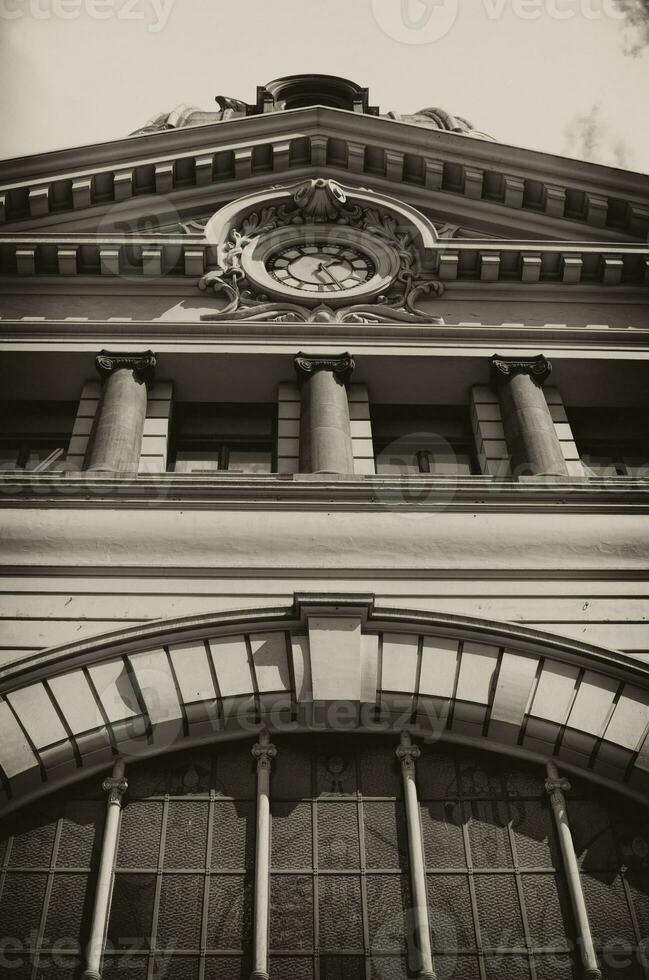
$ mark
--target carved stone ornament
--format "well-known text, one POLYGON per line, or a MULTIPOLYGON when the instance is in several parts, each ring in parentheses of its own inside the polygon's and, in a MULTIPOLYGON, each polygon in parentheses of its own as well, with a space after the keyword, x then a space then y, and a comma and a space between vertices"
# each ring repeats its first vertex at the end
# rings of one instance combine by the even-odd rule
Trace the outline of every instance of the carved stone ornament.
POLYGON ((148 384, 152 383, 156 364, 156 357, 152 351, 147 351, 141 354, 111 352, 104 350, 96 357, 95 364, 97 370, 103 381, 115 371, 121 369, 131 369, 139 381, 148 384))
POLYGON ((112 803, 121 804, 122 798, 128 788, 128 780, 124 777, 119 778, 111 777, 107 777, 102 784, 102 788, 108 795, 108 803, 112 803))
POLYGON ((331 371, 345 384, 349 381, 356 364, 348 352, 337 357, 300 354, 295 358, 294 363, 299 381, 303 381, 318 371, 323 370, 331 371))
POLYGON ((416 760, 420 757, 421 753, 419 747, 413 743, 410 734, 404 731, 401 735, 401 743, 396 750, 396 755, 399 760, 403 771, 414 772, 416 760))
POLYGON ((333 180, 318 177, 278 190, 291 191, 287 203, 273 204, 249 212, 229 234, 228 240, 216 245, 217 268, 206 273, 198 282, 198 288, 225 297, 227 305, 217 312, 200 316, 203 321, 243 320, 285 322, 382 323, 394 322, 443 324, 444 320, 416 308, 416 301, 426 295, 438 297, 445 291, 442 283, 421 278, 421 260, 411 232, 402 228, 394 216, 382 210, 378 200, 376 206, 362 207, 349 202, 345 190, 333 180), (263 241, 301 240, 317 241, 320 234, 328 242, 342 241, 370 254, 375 265, 382 266, 382 272, 356 288, 326 293, 284 288, 280 281, 274 281, 265 269, 265 255, 253 262, 251 254, 264 250, 263 241), (256 266, 261 275, 252 274, 256 266))
POLYGON ((259 741, 252 747, 251 752, 253 756, 257 761, 257 771, 266 769, 270 770, 273 760, 277 754, 276 746, 271 743, 269 735, 267 731, 262 731, 259 737, 259 741))
POLYGON ((552 363, 542 355, 531 358, 502 357, 495 354, 492 360, 492 372, 493 380, 497 383, 502 383, 516 374, 528 374, 537 385, 541 388, 552 372, 552 363))
POLYGON ((562 806, 565 801, 563 794, 571 790, 571 784, 568 779, 561 777, 556 779, 549 778, 545 780, 545 789, 549 796, 552 804, 556 806, 562 806))

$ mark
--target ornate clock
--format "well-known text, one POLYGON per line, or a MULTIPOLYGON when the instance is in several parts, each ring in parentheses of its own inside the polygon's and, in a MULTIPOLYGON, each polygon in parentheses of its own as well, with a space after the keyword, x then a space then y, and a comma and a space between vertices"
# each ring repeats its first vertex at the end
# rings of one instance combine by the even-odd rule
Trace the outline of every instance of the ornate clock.
POLYGON ((339 243, 320 242, 313 244, 298 244, 282 248, 270 258, 267 264, 268 271, 281 285, 314 294, 337 293, 348 291, 366 283, 374 277, 376 270, 373 262, 367 255, 355 248, 339 243))
POLYGON ((241 265, 247 279, 256 289, 269 296, 307 305, 326 304, 330 306, 339 306, 370 299, 388 290, 399 270, 399 258, 394 248, 361 230, 342 226, 323 224, 277 229, 250 242, 242 251, 241 265))

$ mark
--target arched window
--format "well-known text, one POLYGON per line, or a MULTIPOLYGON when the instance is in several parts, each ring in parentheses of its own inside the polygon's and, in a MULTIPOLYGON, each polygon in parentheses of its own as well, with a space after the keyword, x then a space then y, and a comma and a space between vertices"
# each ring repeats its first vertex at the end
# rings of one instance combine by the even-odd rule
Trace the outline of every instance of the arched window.
MULTIPOLYGON (((403 787, 394 736, 277 735, 271 782, 271 824, 269 973, 272 980, 398 980, 411 976, 415 940, 403 787)), ((249 740, 192 749, 129 765, 102 977, 135 980, 246 980, 250 976, 255 855, 256 773, 249 740)), ((569 896, 542 766, 442 743, 422 744, 416 770, 432 943, 438 980, 566 980, 583 976, 569 896)), ((4 976, 27 980, 80 977, 83 945, 87 941, 105 807, 97 776, 4 821, 0 850, 0 926, 4 976)), ((568 807, 593 935, 606 978, 645 978, 648 956, 643 941, 649 934, 649 847, 645 809, 573 778, 568 807)))

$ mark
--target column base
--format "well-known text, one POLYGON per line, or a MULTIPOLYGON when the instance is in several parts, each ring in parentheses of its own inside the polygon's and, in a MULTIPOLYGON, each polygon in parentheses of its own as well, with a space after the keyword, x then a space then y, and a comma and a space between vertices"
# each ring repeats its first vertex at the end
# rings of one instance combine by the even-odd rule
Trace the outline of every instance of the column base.
POLYGON ((86 969, 82 975, 82 980, 102 980, 101 974, 94 970, 90 969, 86 969))
POLYGON ((270 980, 269 973, 265 971, 261 971, 255 970, 250 975, 250 980, 270 980))

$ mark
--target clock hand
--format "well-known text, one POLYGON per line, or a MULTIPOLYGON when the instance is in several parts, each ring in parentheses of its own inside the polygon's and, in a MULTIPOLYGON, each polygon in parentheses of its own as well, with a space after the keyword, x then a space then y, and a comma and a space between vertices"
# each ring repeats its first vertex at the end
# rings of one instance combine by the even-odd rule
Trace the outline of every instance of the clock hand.
POLYGON ((337 263, 334 260, 327 265, 323 262, 320 263, 317 270, 319 272, 326 272, 327 274, 332 280, 337 287, 342 290, 343 286, 334 274, 329 270, 328 265, 335 264, 337 263))

